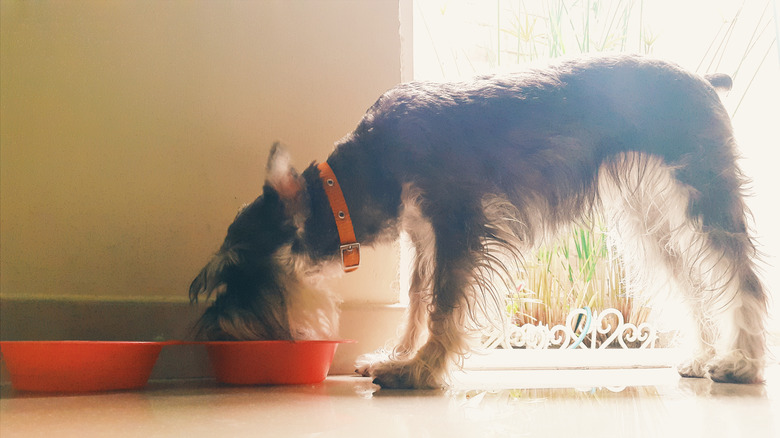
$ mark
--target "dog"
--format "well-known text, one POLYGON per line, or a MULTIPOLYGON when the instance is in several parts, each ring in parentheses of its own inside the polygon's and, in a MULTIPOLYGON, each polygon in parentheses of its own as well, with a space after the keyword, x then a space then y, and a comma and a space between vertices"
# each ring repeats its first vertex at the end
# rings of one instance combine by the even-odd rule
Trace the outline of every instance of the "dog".
POLYGON ((339 141, 325 163, 313 163, 299 175, 291 166, 288 152, 277 144, 271 150, 262 195, 239 212, 218 252, 193 281, 188 294, 193 302, 200 296, 217 296, 198 322, 198 334, 204 338, 233 340, 326 338, 335 336, 338 324, 338 298, 320 286, 321 277, 334 269, 348 271, 357 268, 360 248, 395 239, 406 231, 414 249, 406 324, 395 350, 381 359, 360 361, 358 371, 384 388, 435 388, 447 385, 448 370, 469 351, 467 327, 479 308, 503 299, 494 283, 508 276, 509 267, 568 224, 582 222, 599 210, 621 238, 632 282, 648 290, 673 287, 687 304, 698 328, 696 352, 677 369, 682 376, 708 377, 717 382, 761 383, 766 352, 767 295, 757 273, 757 249, 748 227, 749 213, 744 202, 746 179, 737 164, 738 154, 730 120, 716 91, 732 86, 728 75, 698 76, 662 60, 627 55, 572 59, 545 68, 454 83, 405 82, 386 92, 370 107, 355 130, 339 141))

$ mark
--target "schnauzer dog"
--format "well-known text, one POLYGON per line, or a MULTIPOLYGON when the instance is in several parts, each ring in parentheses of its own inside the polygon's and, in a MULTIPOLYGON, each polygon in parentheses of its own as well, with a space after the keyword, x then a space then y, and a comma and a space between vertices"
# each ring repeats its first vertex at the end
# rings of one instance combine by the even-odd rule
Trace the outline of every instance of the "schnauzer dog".
POLYGON ((204 338, 237 340, 333 338, 338 322, 338 300, 318 282, 328 268, 356 269, 361 246, 396 239, 401 231, 408 233, 414 249, 406 326, 394 351, 382 359, 360 363, 359 371, 385 388, 428 388, 446 385, 448 368, 468 352, 468 327, 479 307, 499 299, 494 282, 506 274, 508 259, 518 261, 562 227, 588 218, 598 209, 621 238, 632 282, 647 290, 675 288, 689 307, 697 323, 698 352, 678 368, 682 376, 705 377, 721 382, 753 383, 762 381, 765 356, 766 293, 755 270, 756 248, 748 230, 744 193, 746 180, 737 164, 737 149, 729 118, 715 90, 732 86, 728 75, 697 76, 669 63, 637 56, 613 56, 564 61, 549 68, 454 83, 414 82, 400 85, 383 94, 364 116, 355 130, 339 141, 325 163, 311 165, 300 175, 291 167, 288 154, 278 145, 271 151, 262 195, 239 212, 218 252, 195 279, 188 291, 193 302, 201 295, 217 297, 199 321, 199 332, 204 338))

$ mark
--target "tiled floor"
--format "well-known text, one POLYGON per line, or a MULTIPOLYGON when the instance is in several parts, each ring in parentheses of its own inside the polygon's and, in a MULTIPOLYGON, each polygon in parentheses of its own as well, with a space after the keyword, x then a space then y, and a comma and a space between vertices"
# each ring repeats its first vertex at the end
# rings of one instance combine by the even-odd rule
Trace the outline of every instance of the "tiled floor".
POLYGON ((284 437, 303 436, 326 437, 588 437, 780 437, 780 366, 770 367, 765 385, 716 384, 704 379, 680 379, 672 369, 577 371, 494 371, 457 374, 453 388, 445 391, 380 391, 369 379, 353 376, 330 377, 320 385, 277 387, 228 387, 209 382, 153 382, 144 391, 62 396, 52 396, 17 393, 5 386, 0 403, 0 437, 210 437, 284 437))

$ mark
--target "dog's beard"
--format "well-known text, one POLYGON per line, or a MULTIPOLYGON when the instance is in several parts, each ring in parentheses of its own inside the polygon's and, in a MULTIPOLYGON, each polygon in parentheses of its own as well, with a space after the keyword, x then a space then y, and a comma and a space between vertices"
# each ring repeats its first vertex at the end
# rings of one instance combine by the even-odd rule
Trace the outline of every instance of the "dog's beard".
POLYGON ((276 252, 274 259, 285 273, 286 311, 289 323, 291 337, 296 340, 331 339, 337 337, 339 324, 339 299, 325 286, 325 280, 333 270, 334 263, 327 263, 320 265, 314 265, 306 255, 294 254, 290 245, 285 245, 276 252))
POLYGON ((276 251, 271 263, 273 268, 264 270, 269 274, 260 281, 224 283, 214 279, 224 275, 214 266, 223 268, 228 265, 225 255, 217 255, 193 283, 191 294, 195 297, 202 293, 216 296, 214 303, 208 308, 196 326, 196 338, 212 340, 296 340, 333 339, 337 336, 339 319, 338 300, 323 284, 322 269, 313 266, 305 256, 293 254, 288 244, 276 251))
POLYGON ((195 328, 195 337, 199 339, 212 340, 268 340, 272 339, 291 340, 292 336, 286 311, 286 303, 283 291, 273 283, 266 283, 261 285, 241 284, 230 285, 222 283, 212 293, 217 297, 198 322, 195 328))

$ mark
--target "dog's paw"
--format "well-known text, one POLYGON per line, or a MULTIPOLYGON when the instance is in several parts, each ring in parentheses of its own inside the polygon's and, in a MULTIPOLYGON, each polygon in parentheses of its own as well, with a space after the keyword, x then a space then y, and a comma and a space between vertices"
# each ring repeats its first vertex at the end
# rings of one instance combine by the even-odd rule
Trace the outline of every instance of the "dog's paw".
POLYGON ((706 361, 697 358, 693 358, 677 365, 677 370, 681 377, 694 378, 702 378, 706 377, 707 373, 706 366, 705 368, 706 361))
POLYGON ((383 388, 390 389, 435 389, 443 387, 444 383, 441 377, 432 372, 430 368, 422 361, 413 359, 408 361, 394 361, 381 363, 374 367, 371 374, 374 378, 373 382, 383 388))
POLYGON ((715 354, 713 350, 707 349, 699 352, 685 361, 677 365, 677 370, 681 377, 700 378, 707 378, 707 363, 712 360, 715 354))
POLYGON ((389 353, 383 350, 378 350, 378 351, 361 355, 356 359, 355 366, 355 372, 365 377, 372 377, 375 369, 379 364, 385 363, 390 361, 389 353))
POLYGON ((759 360, 749 358, 739 351, 735 351, 725 356, 715 358, 708 362, 706 367, 708 376, 715 382, 728 383, 760 383, 764 382, 763 375, 763 363, 759 360))

